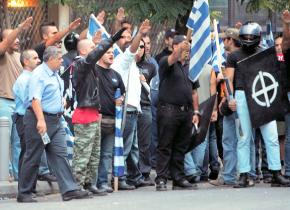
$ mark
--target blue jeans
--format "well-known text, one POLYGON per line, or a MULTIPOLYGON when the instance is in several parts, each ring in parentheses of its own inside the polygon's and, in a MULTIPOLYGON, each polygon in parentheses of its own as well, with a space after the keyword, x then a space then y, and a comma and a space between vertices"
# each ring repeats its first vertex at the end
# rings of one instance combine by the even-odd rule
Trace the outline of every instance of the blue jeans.
POLYGON ((203 163, 205 155, 205 152, 207 144, 207 140, 206 140, 200 144, 191 151, 186 154, 184 160, 184 171, 186 176, 190 176, 191 175, 199 177, 196 179, 199 179, 202 173, 203 163))
POLYGON ((102 185, 108 185, 108 174, 110 170, 112 167, 112 159, 113 155, 114 143, 115 139, 114 128, 110 130, 111 129, 107 129, 102 126, 101 135, 101 146, 100 163, 98 168, 97 185, 99 187, 102 185))
MULTIPOLYGON (((254 140, 253 135, 253 130, 251 124, 249 112, 246 99, 245 92, 240 90, 237 90, 235 95, 237 103, 237 111, 240 121, 243 133, 243 137, 238 134, 238 164, 240 173, 246 173, 251 171, 251 166, 255 166, 255 158, 251 159, 252 155, 252 149, 254 150, 255 148, 254 140), (254 159, 254 164, 251 164, 251 161, 254 159)), ((278 137, 277 129, 277 125, 276 121, 272 121, 260 127, 261 132, 266 146, 268 166, 270 170, 281 170, 280 155, 278 137)), ((255 151, 253 154, 253 156, 255 155, 255 151)))
POLYGON ((290 176, 290 113, 287 113, 285 117, 286 134, 285 149, 285 174, 286 176, 290 176))
POLYGON ((125 173, 126 177, 124 176, 119 178, 120 181, 126 180, 134 184, 134 183, 138 182, 141 178, 143 178, 138 166, 139 156, 138 142, 137 135, 137 118, 138 118, 137 114, 131 114, 127 112, 126 119, 126 123, 123 135, 124 147, 124 154, 123 152, 125 163, 125 173))
POLYGON ((216 133, 215 123, 210 123, 209 129, 206 138, 207 138, 206 141, 207 143, 205 151, 205 155, 203 163, 203 175, 208 176, 208 165, 210 165, 211 172, 212 171, 216 171, 218 172, 220 168, 220 164, 218 160, 218 159, 217 138, 216 133))
POLYGON ((232 114, 228 116, 224 116, 223 121, 223 133, 222 137, 223 153, 223 171, 222 176, 225 183, 235 183, 236 179, 237 167, 237 144, 238 140, 236 134, 235 122, 235 118, 234 114, 232 114))
POLYGON ((19 137, 17 133, 16 124, 13 122, 12 117, 13 114, 15 109, 15 102, 12 100, 7 99, 3 98, 0 98, 0 117, 8 117, 8 118, 10 122, 10 131, 11 151, 11 163, 9 164, 10 166, 10 173, 13 174, 15 180, 18 180, 18 165, 21 147, 20 146, 20 141, 19 137))
POLYGON ((156 150, 158 142, 157 124, 157 113, 158 95, 159 91, 151 89, 151 93, 150 91, 151 97, 151 103, 152 121, 152 137, 150 146, 151 166, 154 168, 156 168, 156 150))

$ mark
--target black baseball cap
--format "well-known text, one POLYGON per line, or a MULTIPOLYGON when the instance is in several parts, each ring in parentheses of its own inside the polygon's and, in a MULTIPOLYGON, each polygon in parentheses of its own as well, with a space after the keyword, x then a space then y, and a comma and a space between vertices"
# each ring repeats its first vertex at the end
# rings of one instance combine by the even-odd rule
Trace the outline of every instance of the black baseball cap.
POLYGON ((177 35, 177 34, 176 30, 172 28, 172 29, 167 30, 165 34, 165 39, 172 38, 176 35, 177 35))
POLYGON ((173 43, 171 44, 176 45, 186 40, 186 36, 184 35, 175 35, 173 39, 173 43))

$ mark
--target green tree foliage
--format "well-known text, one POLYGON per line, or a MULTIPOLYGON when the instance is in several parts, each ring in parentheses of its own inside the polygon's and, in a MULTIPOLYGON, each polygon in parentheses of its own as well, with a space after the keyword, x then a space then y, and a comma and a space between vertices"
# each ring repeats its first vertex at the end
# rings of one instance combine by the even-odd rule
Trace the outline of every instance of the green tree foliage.
POLYGON ((288 9, 290 4, 290 0, 238 0, 236 1, 242 4, 246 3, 246 12, 252 13, 257 12, 260 10, 264 9, 268 10, 272 12, 280 12, 285 9, 288 9))
MULTIPOLYGON (((117 0, 113 1, 107 0, 41 0, 41 2, 51 4, 61 4, 70 6, 71 8, 83 17, 88 17, 89 14, 93 12, 97 12, 103 9, 107 12, 107 19, 113 18, 117 11, 117 8, 124 7, 127 14, 132 17, 136 17, 135 21, 138 22, 147 18, 154 23, 165 23, 170 24, 174 23, 179 16, 184 16, 188 13, 192 6, 193 2, 192 0, 117 0)), ((212 16, 216 18, 220 16, 220 13, 217 11, 211 11, 212 16)))

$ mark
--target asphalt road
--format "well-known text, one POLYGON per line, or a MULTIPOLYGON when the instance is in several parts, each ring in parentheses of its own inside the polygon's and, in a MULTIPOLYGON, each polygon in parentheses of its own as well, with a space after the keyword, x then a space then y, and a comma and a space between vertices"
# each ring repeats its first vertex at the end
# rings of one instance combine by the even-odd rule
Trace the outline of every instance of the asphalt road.
POLYGON ((257 184, 254 188, 240 189, 235 189, 226 187, 222 188, 212 186, 206 183, 202 184, 199 184, 199 189, 190 191, 186 190, 180 191, 175 191, 169 190, 166 192, 156 192, 154 187, 139 188, 139 189, 132 191, 123 191, 115 192, 107 196, 97 197, 81 200, 74 200, 67 202, 63 202, 59 194, 56 194, 37 198, 38 203, 31 203, 27 204, 17 203, 15 199, 0 201, 0 210, 98 210, 150 210, 234 210, 290 210, 290 188, 272 188, 268 185, 262 184, 257 184))

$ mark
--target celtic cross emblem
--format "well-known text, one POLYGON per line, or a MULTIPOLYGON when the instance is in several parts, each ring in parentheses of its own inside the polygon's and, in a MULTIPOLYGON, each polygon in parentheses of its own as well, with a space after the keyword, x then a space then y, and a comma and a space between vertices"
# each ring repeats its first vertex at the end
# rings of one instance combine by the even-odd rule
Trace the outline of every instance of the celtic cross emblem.
POLYGON ((262 106, 263 107, 270 107, 271 104, 271 102, 272 104, 276 97, 279 84, 277 83, 275 79, 270 73, 266 72, 259 71, 258 75, 255 78, 252 87, 252 97, 258 105, 262 106), (266 86, 265 82, 265 78, 266 78, 270 79, 271 83, 273 83, 268 86, 266 86), (256 90, 256 87, 257 85, 259 81, 262 87, 260 90, 256 90), (264 97, 264 101, 260 100, 262 99, 257 97, 261 96, 262 94, 264 97), (271 97, 268 92, 272 91, 273 89, 273 93, 271 97))

